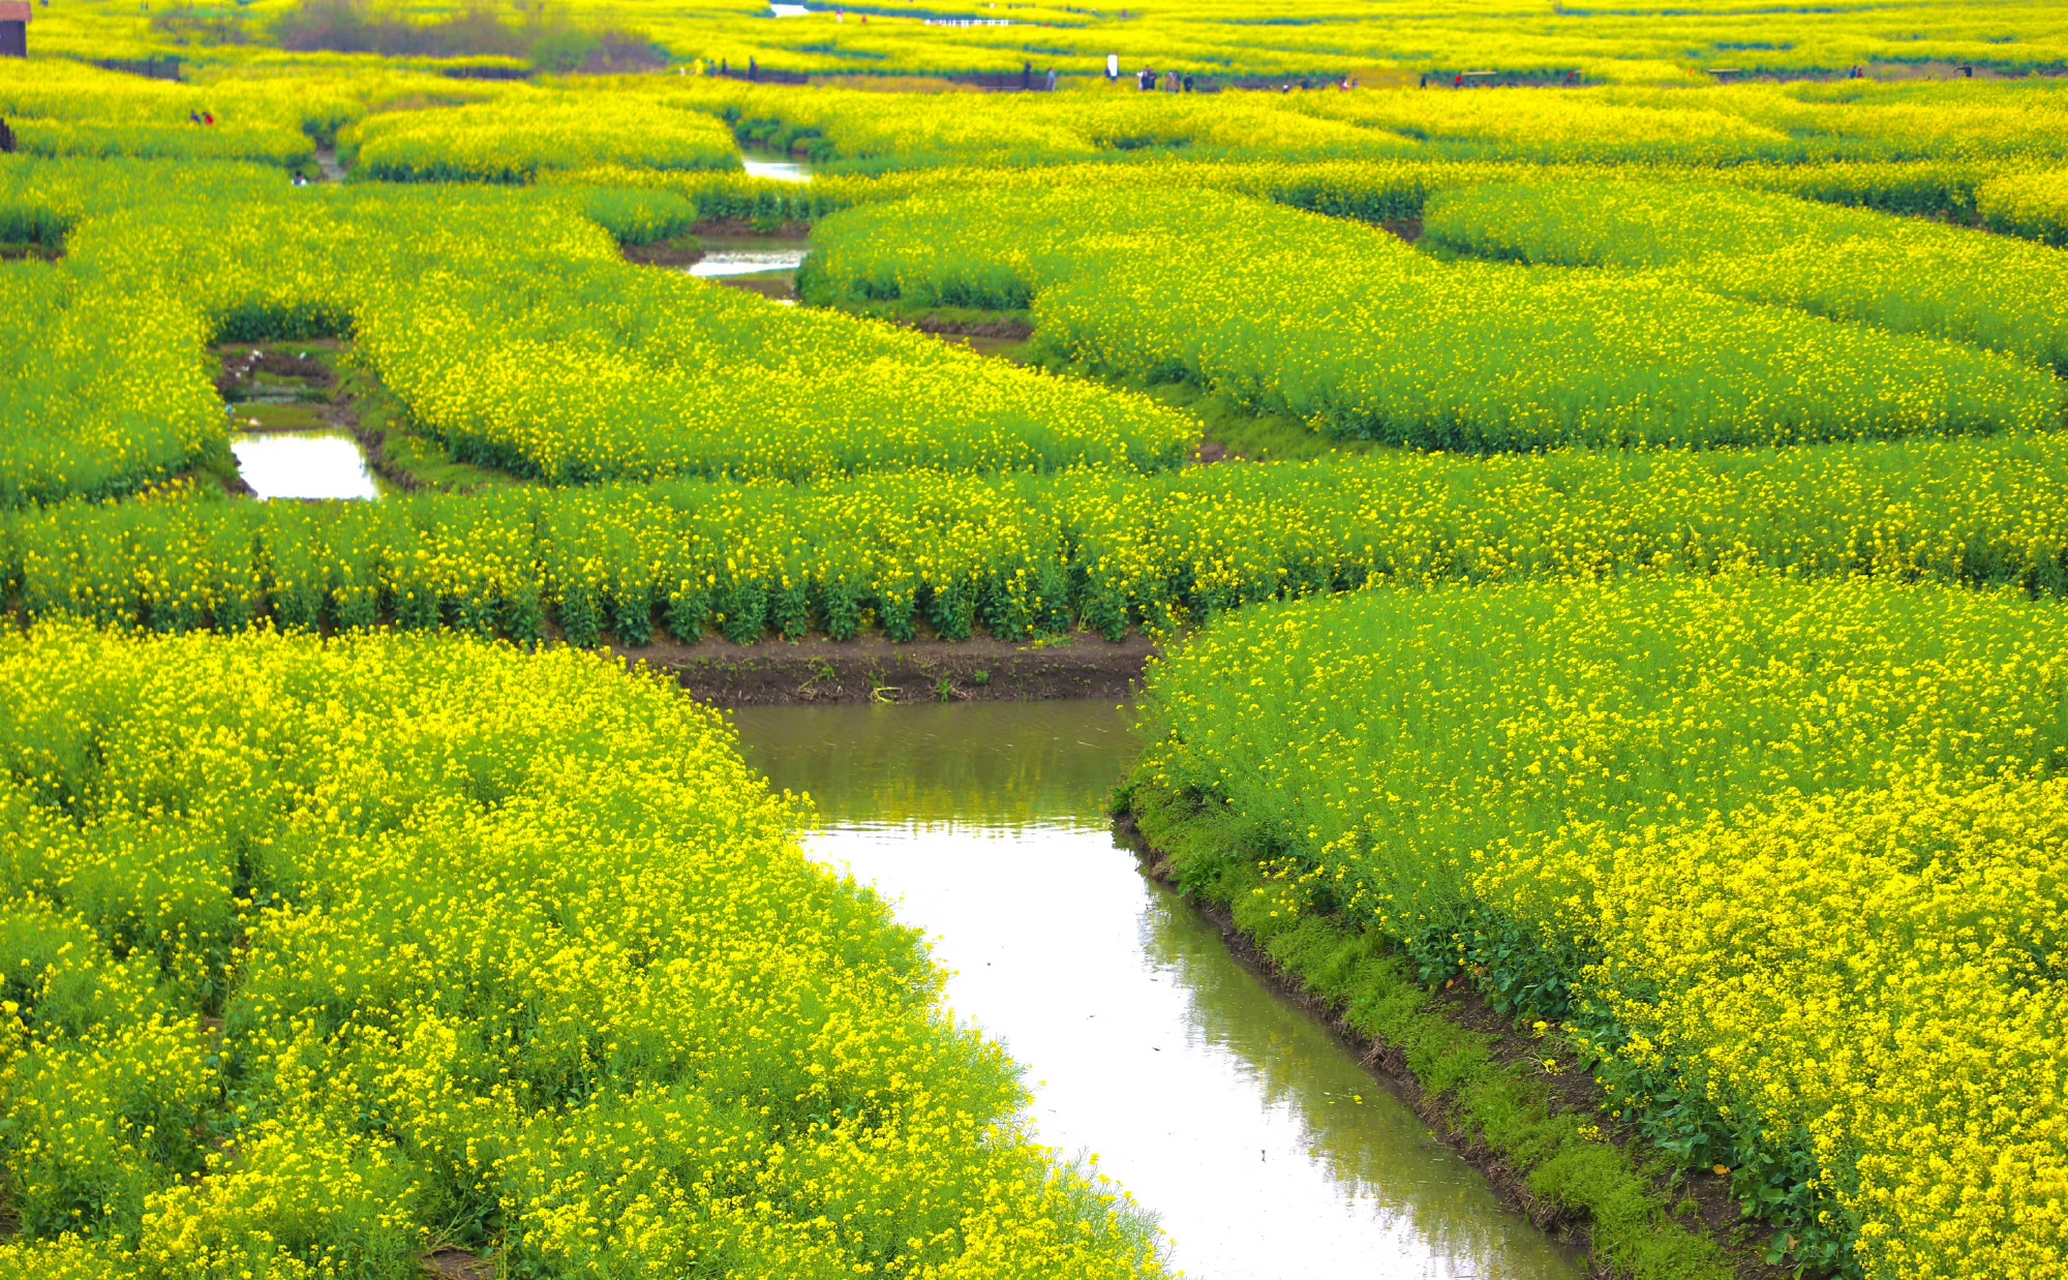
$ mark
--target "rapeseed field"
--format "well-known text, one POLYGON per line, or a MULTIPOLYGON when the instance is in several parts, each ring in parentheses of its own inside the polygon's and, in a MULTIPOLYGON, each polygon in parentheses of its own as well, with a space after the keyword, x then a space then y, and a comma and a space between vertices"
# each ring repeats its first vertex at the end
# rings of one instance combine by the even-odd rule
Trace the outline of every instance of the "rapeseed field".
POLYGON ((28 56, 0 66, 0 1280, 468 1276, 1161 1277, 1174 1269, 1151 1206, 1035 1138, 1027 1083, 1005 1049, 949 1010, 928 945, 871 892, 803 857, 811 806, 750 771, 722 714, 597 649, 1001 644, 1022 660, 1146 634, 1158 649, 1137 699, 1143 751, 1115 802, 1158 866, 1414 1077, 1441 1121, 1610 1272, 1638 1277, 2052 1277, 2068 1274, 2060 859, 2068 818, 2068 267, 2068 46, 2048 5, 1927 1, 1753 14, 1713 4, 1520 16, 1478 6, 811 9, 587 3, 455 13, 282 1, 173 10, 62 0, 32 10, 28 56), (232 447, 318 428, 347 436, 380 479, 372 501, 256 499, 232 447))

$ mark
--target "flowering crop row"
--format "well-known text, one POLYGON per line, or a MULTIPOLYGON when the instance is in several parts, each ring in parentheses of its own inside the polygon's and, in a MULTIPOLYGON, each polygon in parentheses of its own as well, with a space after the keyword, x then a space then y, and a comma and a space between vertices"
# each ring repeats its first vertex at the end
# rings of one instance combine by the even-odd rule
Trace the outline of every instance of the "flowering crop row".
POLYGON ((840 168, 1041 165, 1096 159, 1126 163, 1160 155, 1303 162, 1414 156, 1436 161, 1491 160, 1705 166, 1930 160, 2029 164, 2063 157, 2068 98, 2054 82, 1900 84, 1605 87, 1529 93, 1419 92, 1395 79, 1389 87, 1357 93, 1188 95, 1082 92, 1027 97, 864 93, 823 86, 808 94, 732 81, 694 80, 662 97, 725 116, 756 132, 805 145, 840 168))
POLYGON ((317 72, 284 80, 266 76, 239 77, 205 84, 147 79, 91 67, 82 62, 41 58, 0 64, 0 115, 16 130, 21 151, 41 156, 144 157, 180 160, 245 159, 292 167, 310 163, 318 139, 333 138, 341 126, 366 114, 367 105, 431 93, 448 100, 455 90, 435 77, 366 69, 352 75, 317 72))
POLYGON ((1204 195, 1176 203, 1086 184, 1035 192, 929 197, 845 211, 819 224, 801 287, 809 300, 904 298, 923 305, 1034 307, 1037 346, 1059 359, 1151 378, 1191 380, 1242 403, 1298 417, 1330 435, 1479 453, 1555 446, 1760 444, 2047 427, 2058 423, 2065 395, 2050 373, 1992 353, 1722 298, 1706 290, 1572 270, 1433 260, 1382 232, 1239 197, 1204 195))
POLYGON ((222 440, 222 417, 213 389, 192 354, 204 338, 198 318, 166 299, 135 295, 54 272, 37 262, 0 270, 0 420, 7 426, 0 452, 0 509, 82 493, 106 497, 162 480, 198 459, 210 443, 222 440))
MULTIPOLYGON (((1974 63, 2016 74, 2059 67, 2068 55, 2055 11, 2043 0, 1977 6, 1969 0, 1908 0, 1891 16, 1876 6, 1791 7, 1747 12, 1713 4, 1512 11, 1465 0, 1377 0, 1365 9, 1319 12, 1287 0, 1136 4, 1125 14, 1039 0, 946 25, 922 10, 856 12, 829 8, 772 21, 765 7, 684 6, 652 0, 579 0, 567 13, 586 28, 628 24, 682 61, 727 62, 738 73, 757 57, 761 66, 864 82, 975 71, 1012 75, 1053 68, 1075 77, 1101 77, 1109 54, 1122 58, 1128 91, 1141 65, 1211 76, 1269 77, 1268 84, 1328 85, 1341 76, 1361 76, 1367 84, 1415 84, 1416 73, 1493 68, 1554 86, 1576 71, 1594 82, 1704 84, 1698 66, 1842 75, 1851 67, 1974 63)), ((43 48, 78 57, 132 56, 188 37, 153 30, 122 0, 80 0, 39 15, 43 48)), ((209 46, 208 61, 270 69, 284 59, 266 44, 240 41, 209 46)), ((392 12, 419 21, 450 21, 446 5, 412 0, 392 12)), ((262 23, 231 18, 230 29, 262 36, 262 23)), ((318 63, 368 55, 298 54, 297 60, 318 63)), ((470 60, 520 70, 523 62, 499 56, 470 60)), ((1983 91, 1996 85, 1976 79, 1943 86, 1983 91)), ((1759 85, 1770 93, 1806 87, 1759 85)))
POLYGON ((39 406, 34 435, 0 441, 0 496, 15 501, 105 490, 176 466, 223 437, 222 410, 205 380, 205 343, 355 333, 359 352, 421 426, 461 457, 552 482, 694 474, 797 479, 919 466, 976 471, 1167 467, 1189 452, 1197 430, 1182 417, 1143 399, 994 362, 892 327, 781 307, 683 275, 630 266, 585 209, 637 239, 649 217, 682 218, 569 188, 531 194, 490 188, 298 187, 241 167, 10 160, 0 166, 0 205, 68 229, 63 260, 0 267, 0 324, 37 339, 7 347, 36 378, 5 390, 39 406), (215 201, 235 201, 239 216, 222 219, 215 201))
POLYGON ((1977 193, 1980 216, 1994 229, 2043 241, 2058 247, 2068 248, 2068 170, 2056 169, 2006 175, 1985 183, 1977 193))
POLYGON ((508 98, 442 110, 380 114, 348 127, 340 137, 340 156, 355 164, 355 176, 387 181, 531 181, 541 168, 573 169, 615 164, 661 170, 739 170, 739 152, 729 128, 712 115, 661 106, 645 98, 621 93, 508 98))
POLYGON ((65 504, 0 523, 0 561, 10 593, 32 617, 76 615, 119 627, 241 629, 264 617, 287 629, 440 628, 535 641, 553 627, 578 644, 720 633, 738 642, 813 632, 844 639, 869 626, 902 641, 922 625, 955 640, 981 628, 1010 641, 1080 625, 1117 638, 1136 626, 1162 633, 1256 602, 1347 589, 1378 580, 1411 583, 1694 573, 1758 566, 1814 577, 1872 574, 2068 594, 2068 441, 2048 437, 1911 442, 1736 453, 1556 454, 1474 459, 1434 455, 1381 455, 1304 464, 1220 465, 1164 475, 980 478, 921 472, 810 486, 678 482, 642 488, 522 489, 475 496, 422 495, 367 504, 243 504, 166 495, 114 505, 65 504))
POLYGON ((1261 858, 1251 912, 1282 929, 1317 915, 1406 951, 1432 981, 1465 974, 1506 1014, 1561 1023, 1592 1061, 1613 1115, 1699 1167, 1726 1166, 1738 1195, 1781 1227, 1780 1248, 1813 1267, 1881 1278, 2056 1275, 2068 1261, 2064 1076, 2060 842, 2068 798, 2068 613, 2059 602, 1879 581, 1728 575, 1712 579, 1391 589, 1247 611, 1209 629, 1150 673, 1138 785, 1146 813, 1178 830, 1201 808, 1238 823, 1261 858))
POLYGON ((944 1016, 939 969, 877 897, 807 860, 795 840, 800 814, 744 765, 722 720, 666 687, 573 652, 531 656, 454 637, 124 639, 70 625, 0 637, 0 939, 0 1160, 20 1237, 0 1241, 0 1275, 412 1277, 436 1247, 492 1255, 513 1274, 1053 1277, 1157 1277, 1153 1235, 1109 1184, 1053 1159, 1025 1135, 1026 1094, 1003 1051, 944 1016))
POLYGON ((2038 245, 1934 223, 1824 205, 1756 191, 1621 180, 1486 185, 1442 192, 1424 208, 1425 236, 1457 252, 1524 262, 1641 272, 1652 287, 1700 289, 1742 300, 1798 307, 1820 315, 2006 351, 2033 363, 2068 372, 2068 255, 2038 245))

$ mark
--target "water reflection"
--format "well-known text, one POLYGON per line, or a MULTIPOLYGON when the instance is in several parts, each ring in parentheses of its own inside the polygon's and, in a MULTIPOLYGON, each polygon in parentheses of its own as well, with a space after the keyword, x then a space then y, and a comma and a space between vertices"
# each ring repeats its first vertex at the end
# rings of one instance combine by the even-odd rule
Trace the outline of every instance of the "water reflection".
POLYGON ((710 244, 703 257, 686 269, 693 276, 709 279, 780 272, 793 272, 801 266, 809 249, 803 244, 775 244, 764 247, 748 247, 710 244))
POLYGON ((957 1012, 1004 1041, 1028 1072, 1041 1139, 1070 1153, 1087 1150, 1163 1222, 1176 1264, 1195 1277, 1577 1277, 1578 1269, 1544 1237, 1498 1204, 1482 1177, 1430 1137, 1415 1115, 1358 1066, 1353 1054, 1233 959, 1211 924, 1138 873, 1106 829, 1102 801, 1130 751, 1121 716, 1109 702, 756 709, 735 712, 745 752, 778 786, 811 791, 827 824, 807 842, 813 857, 851 869, 933 937, 957 1012))
POLYGON ((808 183, 813 175, 808 164, 774 151, 743 151, 742 156, 745 171, 748 176, 795 183, 808 183))
POLYGON ((1009 828, 1035 823, 1081 823, 1105 831, 1104 804, 1132 749, 1124 719, 1112 703, 1058 702, 868 705, 839 707, 759 707, 732 712, 749 757, 780 786, 811 793, 828 824, 914 823, 1009 828))
POLYGON ((241 435, 230 443, 242 478, 259 499, 328 499, 377 500, 379 492, 356 439, 335 431, 241 435))

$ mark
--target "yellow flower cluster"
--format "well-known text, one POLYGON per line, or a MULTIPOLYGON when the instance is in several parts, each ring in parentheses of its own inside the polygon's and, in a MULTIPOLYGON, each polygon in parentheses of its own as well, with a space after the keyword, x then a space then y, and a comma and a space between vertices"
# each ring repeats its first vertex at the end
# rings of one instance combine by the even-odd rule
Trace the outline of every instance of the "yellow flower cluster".
MULTIPOLYGON (((955 11, 960 24, 941 25, 935 12, 875 8, 866 14, 829 8, 772 21, 766 8, 667 4, 651 0, 574 0, 561 12, 583 29, 635 29, 683 60, 727 61, 738 72, 750 63, 856 79, 976 71, 1018 75, 1024 66, 1101 76, 1108 53, 1121 57, 1129 77, 1142 65, 1220 76, 1272 77, 1271 83, 1325 83, 1343 73, 1412 84, 1416 72, 1489 68, 1559 79, 1576 68, 1592 79, 1686 82, 1694 66, 1843 74, 1851 66, 1970 63, 2012 71, 2058 66, 2068 58, 2055 11, 2043 0, 1977 5, 1956 0, 1905 0, 1898 4, 1747 11, 1711 0, 1627 5, 1611 11, 1570 6, 1516 11, 1463 0, 1378 0, 1353 10, 1316 11, 1288 0, 1214 0, 1096 9, 1047 0, 955 11)), ((135 6, 112 0, 81 0, 39 15, 43 47, 81 57, 128 56, 170 43, 135 6)), ((281 56, 263 44, 228 43, 206 48, 210 61, 262 65, 281 56)), ((411 2, 395 13, 426 20, 453 16, 444 6, 411 2)), ((269 7, 251 18, 215 19, 262 38, 269 7)))
POLYGON ((358 175, 374 180, 527 182, 542 168, 569 169, 610 165, 667 170, 739 169, 739 154, 730 131, 713 115, 661 106, 647 98, 624 93, 552 94, 506 94, 492 102, 436 110, 391 112, 370 116, 343 131, 340 138, 340 157, 354 162, 358 175))
POLYGON ((830 159, 927 164, 1019 165, 1178 156, 1305 162, 1348 158, 1671 164, 1701 167, 1843 161, 1960 161, 1975 165, 2060 160, 2068 99, 2052 81, 1822 85, 1806 84, 1695 88, 1675 71, 1675 87, 1570 89, 1527 93, 1423 92, 1389 77, 1377 91, 1199 96, 1100 89, 1038 96, 859 92, 826 86, 811 91, 694 79, 666 99, 740 119, 742 124, 830 159))
POLYGON ((20 206, 69 225, 64 259, 0 273, 0 323, 26 338, 7 349, 29 375, 18 385, 27 421, 52 425, 0 446, 0 477, 20 474, 0 495, 17 501, 99 491, 176 466, 222 430, 200 348, 209 341, 356 333, 359 352, 422 426, 464 457, 553 482, 695 474, 796 479, 923 467, 986 471, 1169 467, 1191 450, 1197 427, 1147 400, 981 358, 910 332, 782 307, 681 275, 628 265, 586 210, 590 193, 401 187, 293 188, 241 169, 136 164, 98 175, 92 165, 25 162, 0 170, 21 191, 20 206), (222 219, 215 200, 235 200, 239 216, 222 219), (115 439, 146 458, 111 457, 115 439), (32 454, 47 432, 54 461, 32 454))
POLYGON ((127 76, 63 59, 0 63, 0 114, 17 131, 20 150, 28 155, 102 157, 123 156, 182 160, 247 159, 292 167, 310 161, 315 150, 310 134, 335 131, 337 124, 364 112, 362 107, 334 84, 304 81, 289 87, 254 79, 205 86, 127 76))
POLYGON ((723 721, 666 686, 572 651, 532 656, 451 637, 364 637, 330 644, 269 634, 139 641, 68 627, 0 637, 1 866, 0 1159, 22 1238, 0 1244, 0 1275, 403 1277, 433 1248, 466 1249, 519 1273, 683 1274, 1118 1277, 1161 1276, 1154 1236, 1119 1192, 1029 1142, 1020 1119, 1026 1096, 1003 1053, 942 1013, 939 970, 879 900, 805 859, 793 836, 799 814, 746 768, 723 721))
POLYGON ((1328 435, 1469 452, 1539 449, 1563 444, 1711 446, 2046 428, 2058 423, 2065 394, 2051 374, 1993 353, 1721 298, 1703 287, 1582 271, 1431 259, 1381 231, 1238 197, 1202 194, 1178 203, 1084 184, 1042 192, 927 197, 848 210, 820 224, 805 294, 820 300, 903 298, 926 305, 1033 307, 1040 347, 1058 358, 1152 379, 1186 378, 1242 404, 1299 417, 1328 435))
POLYGON ((2031 363, 2068 371, 2068 262, 2061 253, 2040 246, 1933 223, 1817 204, 1780 195, 1691 185, 1612 180, 1489 185, 1441 192, 1425 206, 1424 233, 1456 252, 1534 263, 1638 271, 1652 287, 1706 290, 1741 300, 1795 307, 1838 320, 1863 322, 2013 353, 2031 363))
POLYGON ((1365 591, 1327 601, 1249 610, 1211 628, 1151 672, 1139 782, 1236 817, 1274 857, 1260 891, 1274 910, 1362 922, 1438 975, 1469 972, 1503 1009, 1581 1029, 1612 1061, 1601 1077, 1635 1094, 1614 1112, 1667 1143, 1741 1170, 1736 1189, 1786 1230, 1785 1246, 1873 1276, 2049 1275, 2062 1265, 2064 1152, 2058 855, 2068 796, 2052 778, 2068 761, 2068 617, 2057 602, 1873 581, 1726 575, 1715 579, 1365 591))
POLYGON ((201 319, 169 297, 136 294, 98 282, 76 279, 37 263, 0 274, 0 419, 8 425, 0 451, 0 509, 76 495, 112 496, 160 480, 192 463, 225 433, 219 401, 194 354, 204 339, 201 319))
POLYGON ((442 626, 533 642, 551 621, 569 641, 641 644, 660 632, 691 642, 710 630, 746 644, 768 632, 849 638, 868 626, 905 641, 920 623, 953 640, 980 628, 1009 641, 1079 625, 1119 638, 1135 627, 1167 633, 1246 605, 1366 585, 1694 574, 1758 567, 1813 577, 1880 576, 2068 593, 2068 437, 2052 436, 1812 447, 1779 451, 1514 455, 1485 459, 1395 453, 1301 464, 1220 465, 1151 476, 971 477, 925 471, 806 486, 678 482, 641 488, 527 489, 472 496, 426 494, 368 504, 230 504, 195 500, 179 491, 120 505, 68 504, 0 522, 0 572, 30 616, 78 616, 125 628, 238 630, 264 617, 287 629, 442 626))
POLYGON ((1474 886, 1489 901, 1550 906, 1560 934, 1589 940, 1601 958, 1581 976, 1579 991, 1609 1008, 1647 1053, 1670 1057, 1685 1087, 1775 1139, 1805 1134, 1833 1199, 1858 1226, 1857 1258, 1869 1275, 1932 1278, 2056 1275, 2068 1262, 2068 1099, 2062 1081, 2068 1002, 2062 917, 2068 785, 2058 778, 1993 780, 1924 774, 1870 790, 1795 797, 1678 827, 1612 833, 1582 827, 1546 843, 1540 855, 1489 864, 1474 886))
POLYGON ((2068 247, 2068 170, 2054 170, 2006 175, 1986 182, 1978 189, 1978 210, 1986 222, 1995 230, 2037 239, 2058 247, 2068 247))

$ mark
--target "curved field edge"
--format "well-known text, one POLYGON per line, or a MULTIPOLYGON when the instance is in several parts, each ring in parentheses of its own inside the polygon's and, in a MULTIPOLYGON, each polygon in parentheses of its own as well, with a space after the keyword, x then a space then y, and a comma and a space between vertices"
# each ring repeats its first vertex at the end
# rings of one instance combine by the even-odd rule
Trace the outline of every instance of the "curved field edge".
POLYGON ((0 938, 21 964, 0 975, 0 1152, 12 1231, 0 1247, 0 1276, 339 1275, 389 1280, 422 1274, 423 1255, 458 1249, 511 1274, 1063 1276, 1139 1280, 1163 1274, 1151 1230, 1111 1187, 1030 1140, 1018 1068, 939 1004, 944 974, 877 896, 806 858, 796 839, 804 813, 745 765, 722 717, 601 658, 564 651, 534 655, 453 637, 124 637, 68 623, 0 638, 0 938))
POLYGON ((1729 1172, 1734 1196, 1771 1225, 1770 1261, 1789 1255, 1808 1274, 1908 1276, 2052 1274, 2061 1255, 2058 1035, 2063 732, 2059 605, 1939 586, 1749 574, 1582 585, 1543 583, 1375 591, 1255 609, 1204 630, 1149 675, 1136 777, 1179 789, 1233 833, 1217 856, 1251 868, 1240 911, 1272 935, 1306 919, 1374 938, 1427 984, 1465 984, 1540 1034, 1559 1027, 1613 1101, 1608 1118, 1634 1127, 1686 1169, 1729 1172))
POLYGON ((667 636, 687 645, 710 633, 744 645, 767 636, 967 640, 980 631, 1013 644, 1078 628, 1118 640, 1135 631, 1166 633, 1254 603, 1351 589, 1372 582, 1579 580, 1637 574, 1708 574, 1749 565, 1814 579, 1857 575, 2015 588, 2039 596, 2068 592, 2068 436, 2052 435, 1824 446, 1770 451, 1518 455, 1486 460, 1392 453, 1303 464, 1221 464, 1150 477, 981 478, 930 473, 802 487, 682 482, 645 488, 513 489, 476 495, 420 494, 369 504, 297 504, 161 499, 0 514, 0 590, 19 617, 75 616, 150 631, 238 630, 266 620, 285 630, 450 629, 530 643, 549 638, 638 649, 667 636))
POLYGON ((1114 793, 1115 832, 1141 859, 1148 874, 1169 883, 1220 927, 1228 944, 1365 1052, 1365 1063, 1407 1087, 1417 1111, 1443 1139, 1479 1167, 1535 1224, 1585 1248, 1592 1274, 1643 1280, 1721 1280, 1784 1275, 1717 1228, 1731 1220, 1717 1187, 1690 1187, 1667 1157, 1639 1139, 1604 1135, 1593 1113, 1576 1109, 1547 1078, 1540 1063, 1546 1056, 1570 1064, 1579 1056, 1556 1031, 1538 1043, 1531 1061, 1516 1061, 1520 1033, 1498 1029, 1490 1012, 1469 1027, 1461 1017, 1467 995, 1447 1001, 1448 988, 1432 991, 1414 979, 1411 963, 1370 934, 1355 934, 1319 917, 1282 915, 1253 892, 1263 881, 1252 836, 1235 815, 1215 812, 1194 797, 1135 775, 1114 793))

